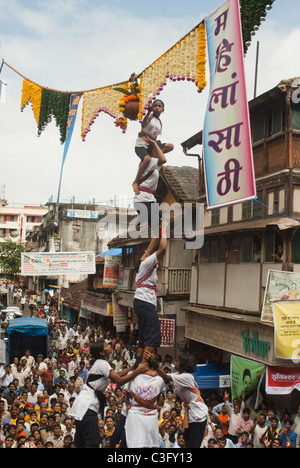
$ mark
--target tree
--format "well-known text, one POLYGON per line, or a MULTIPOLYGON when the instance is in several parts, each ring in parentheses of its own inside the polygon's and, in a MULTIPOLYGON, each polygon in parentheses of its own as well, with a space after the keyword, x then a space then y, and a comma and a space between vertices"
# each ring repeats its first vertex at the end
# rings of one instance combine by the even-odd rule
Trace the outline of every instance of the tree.
POLYGON ((21 266, 21 253, 25 251, 25 247, 24 244, 14 242, 8 239, 7 241, 0 243, 0 268, 5 274, 13 276, 20 274, 21 266))

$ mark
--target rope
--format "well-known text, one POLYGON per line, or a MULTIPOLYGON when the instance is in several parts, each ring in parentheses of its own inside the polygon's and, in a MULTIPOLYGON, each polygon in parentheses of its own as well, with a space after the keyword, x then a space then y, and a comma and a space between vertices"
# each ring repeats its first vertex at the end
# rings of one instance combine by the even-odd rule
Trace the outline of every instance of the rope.
POLYGON ((257 203, 258 203, 263 206, 271 210, 275 213, 279 214, 279 215, 291 220, 295 221, 299 223, 300 223, 300 220, 295 219, 275 210, 261 202, 257 200, 253 200, 257 203))

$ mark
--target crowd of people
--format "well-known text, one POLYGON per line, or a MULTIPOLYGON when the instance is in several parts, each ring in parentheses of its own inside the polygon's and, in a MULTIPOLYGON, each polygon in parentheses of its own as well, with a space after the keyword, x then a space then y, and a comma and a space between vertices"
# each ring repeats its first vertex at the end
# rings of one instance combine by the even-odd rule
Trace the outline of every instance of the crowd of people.
MULTIPOLYGON (((121 448, 135 444, 137 439, 147 443, 147 435, 143 436, 139 431, 138 421, 140 416, 137 402, 133 403, 134 397, 128 398, 128 392, 135 392, 134 385, 142 385, 141 380, 145 378, 145 373, 135 375, 136 379, 130 381, 129 377, 138 367, 137 348, 136 343, 127 343, 111 331, 90 325, 84 331, 78 326, 70 327, 60 321, 54 308, 50 308, 45 315, 49 326, 50 344, 48 355, 33 357, 28 349, 19 360, 16 356, 10 365, 0 364, 0 418, 1 422, 0 439, 1 448, 78 448, 78 427, 76 419, 75 403, 86 400, 85 390, 91 371, 99 361, 93 355, 93 348, 103 343, 106 351, 106 359, 100 370, 103 374, 103 366, 108 368, 108 384, 103 391, 105 398, 101 405, 97 420, 99 435, 99 448, 121 448)), ((292 415, 284 408, 278 415, 270 402, 256 412, 247 400, 230 402, 230 394, 226 392, 221 397, 215 392, 209 392, 200 396, 204 399, 208 410, 208 420, 204 419, 202 448, 300 448, 300 406, 296 415, 292 415)), ((171 356, 167 355, 163 358, 156 354, 156 365, 147 377, 156 383, 158 397, 157 404, 149 407, 148 411, 157 426, 160 448, 184 448, 188 447, 185 435, 185 416, 189 409, 184 402, 184 396, 177 388, 184 388, 177 383, 183 378, 175 361, 175 371, 171 356)), ((183 366, 188 370, 189 365, 186 361, 183 366)))

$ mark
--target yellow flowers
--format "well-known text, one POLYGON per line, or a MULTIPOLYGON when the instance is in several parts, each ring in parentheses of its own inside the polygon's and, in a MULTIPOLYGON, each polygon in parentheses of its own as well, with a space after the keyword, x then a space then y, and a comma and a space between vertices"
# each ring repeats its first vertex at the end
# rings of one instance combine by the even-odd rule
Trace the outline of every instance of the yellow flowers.
POLYGON ((201 91, 202 90, 206 87, 206 71, 205 73, 206 67, 206 37, 205 26, 202 22, 199 27, 199 34, 198 55, 198 75, 197 73, 198 87, 201 91))
POLYGON ((195 84, 198 92, 202 92, 206 85, 206 39, 205 24, 201 23, 146 69, 138 76, 134 74, 130 77, 129 81, 122 83, 116 87, 108 87, 89 92, 84 93, 82 124, 82 138, 85 139, 96 119, 102 111, 115 119, 115 125, 121 128, 125 133, 127 126, 127 118, 134 120, 136 114, 132 113, 127 116, 127 104, 133 101, 138 101, 138 113, 137 118, 141 121, 147 110, 162 92, 168 81, 174 82, 187 81, 195 84), (123 95, 120 100, 118 92, 122 92, 123 95))
POLYGON ((30 81, 24 78, 22 92, 21 107, 21 111, 23 111, 26 106, 29 102, 30 101, 31 102, 33 111, 37 124, 39 124, 39 120, 41 104, 42 92, 42 88, 30 81))

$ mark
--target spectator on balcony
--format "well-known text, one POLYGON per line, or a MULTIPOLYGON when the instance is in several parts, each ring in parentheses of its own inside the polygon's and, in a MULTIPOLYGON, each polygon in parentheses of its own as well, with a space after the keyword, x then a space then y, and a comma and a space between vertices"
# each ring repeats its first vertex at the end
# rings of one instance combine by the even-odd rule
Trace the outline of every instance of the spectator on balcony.
POLYGON ((253 245, 253 261, 256 263, 260 263, 261 259, 261 247, 260 243, 256 242, 253 245))
POLYGON ((271 255, 276 263, 283 263, 283 247, 282 245, 278 245, 278 246, 275 253, 271 255))

